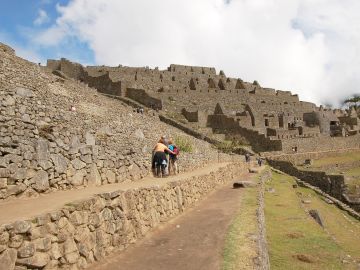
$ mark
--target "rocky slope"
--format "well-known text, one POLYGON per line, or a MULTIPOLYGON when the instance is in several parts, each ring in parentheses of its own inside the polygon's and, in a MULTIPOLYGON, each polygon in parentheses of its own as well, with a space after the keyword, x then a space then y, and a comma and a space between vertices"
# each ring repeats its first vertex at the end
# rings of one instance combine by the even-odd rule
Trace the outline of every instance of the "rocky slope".
POLYGON ((17 57, 11 49, 0 44, 0 185, 0 199, 16 196, 35 196, 39 193, 60 189, 67 189, 89 185, 98 185, 123 181, 127 179, 136 180, 148 174, 150 169, 151 149, 160 136, 164 134, 175 137, 180 136, 192 142, 194 149, 192 153, 182 153, 180 161, 182 169, 200 166, 208 161, 217 159, 217 153, 209 144, 191 137, 159 121, 155 112, 147 112, 143 115, 134 113, 132 109, 115 100, 103 96, 95 90, 79 82, 58 77, 39 66, 17 57), (75 107, 76 111, 70 110, 71 106, 75 107))

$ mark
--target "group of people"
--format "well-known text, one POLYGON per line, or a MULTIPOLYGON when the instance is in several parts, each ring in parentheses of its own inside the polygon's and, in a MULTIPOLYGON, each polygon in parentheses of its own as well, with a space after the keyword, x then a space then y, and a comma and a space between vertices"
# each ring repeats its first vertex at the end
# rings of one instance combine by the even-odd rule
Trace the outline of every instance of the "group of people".
MULTIPOLYGON (((250 164, 251 158, 249 153, 246 153, 245 156, 245 162, 249 164, 250 164)), ((263 163, 263 159, 259 156, 260 157, 256 158, 257 163, 259 167, 261 167, 263 163)))
POLYGON ((162 136, 158 142, 155 146, 152 153, 152 170, 155 177, 165 177, 169 175, 178 173, 178 168, 177 163, 179 152, 179 148, 175 144, 172 138, 167 139, 166 136, 162 136))

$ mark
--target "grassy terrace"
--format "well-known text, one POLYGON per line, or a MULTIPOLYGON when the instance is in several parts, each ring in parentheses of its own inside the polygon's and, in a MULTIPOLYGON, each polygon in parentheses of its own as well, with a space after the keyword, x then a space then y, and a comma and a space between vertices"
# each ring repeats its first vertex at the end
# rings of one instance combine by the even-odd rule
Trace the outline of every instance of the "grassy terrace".
POLYGON ((356 162, 360 162, 360 152, 354 152, 350 153, 345 153, 334 156, 330 156, 315 160, 311 166, 299 166, 300 170, 317 171, 324 171, 330 174, 345 174, 345 181, 348 187, 349 187, 348 192, 353 195, 358 194, 360 195, 360 166, 353 167, 350 165, 356 162))
POLYGON ((315 168, 320 168, 326 166, 338 164, 340 165, 342 164, 351 163, 356 161, 360 161, 360 152, 352 152, 350 153, 346 153, 335 155, 330 156, 314 160, 314 164, 310 167, 315 168))
POLYGON ((360 259, 360 222, 338 209, 336 206, 327 204, 322 197, 311 190, 304 188, 293 188, 292 185, 296 183, 290 176, 273 173, 273 179, 267 183, 267 189, 273 188, 275 192, 266 192, 265 197, 265 213, 268 245, 271 265, 271 269, 359 269, 360 259), (306 212, 311 209, 317 209, 322 217, 324 224, 324 228, 317 224, 306 212))

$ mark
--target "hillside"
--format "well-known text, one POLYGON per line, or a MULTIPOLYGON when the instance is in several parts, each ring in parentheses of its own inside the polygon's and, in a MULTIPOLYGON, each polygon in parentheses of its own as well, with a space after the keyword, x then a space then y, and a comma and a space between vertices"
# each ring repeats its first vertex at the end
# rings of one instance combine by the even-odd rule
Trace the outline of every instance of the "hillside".
POLYGON ((181 152, 180 166, 182 169, 198 167, 207 162, 218 158, 217 153, 209 144, 191 137, 159 121, 156 113, 152 111, 139 114, 120 102, 103 96, 95 90, 77 81, 61 78, 52 74, 42 67, 15 56, 12 51, 3 46, 0 53, 1 125, 0 135, 1 139, 0 157, 1 187, 0 199, 22 194, 31 196, 52 190, 119 182, 129 179, 136 180, 149 174, 152 147, 162 135, 182 138, 193 145, 192 153, 181 152), (75 107, 76 111, 70 111, 71 106, 75 107))

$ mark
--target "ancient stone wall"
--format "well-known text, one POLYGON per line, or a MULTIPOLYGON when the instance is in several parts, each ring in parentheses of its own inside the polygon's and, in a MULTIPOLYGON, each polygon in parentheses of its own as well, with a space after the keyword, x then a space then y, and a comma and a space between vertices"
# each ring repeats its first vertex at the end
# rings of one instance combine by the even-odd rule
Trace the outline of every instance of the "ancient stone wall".
POLYGON ((139 89, 127 88, 126 93, 126 97, 130 98, 146 106, 147 107, 157 110, 161 110, 163 106, 162 105, 162 100, 160 99, 155 98, 146 93, 145 90, 141 89, 139 89))
POLYGON ((314 152, 339 149, 337 150, 350 149, 360 149, 360 134, 355 135, 347 137, 331 137, 325 136, 305 138, 295 138, 287 140, 283 140, 281 143, 282 147, 282 151, 285 153, 297 153, 314 152))
POLYGON ((324 172, 320 171, 307 171, 301 170, 296 167, 291 163, 286 161, 267 159, 268 163, 273 167, 282 171, 288 174, 296 177, 314 186, 319 187, 323 191, 336 198, 342 201, 342 195, 344 192, 344 186, 345 180, 343 175, 328 175, 324 172))
POLYGON ((106 74, 95 77, 94 77, 87 75, 85 76, 83 81, 89 85, 90 87, 94 87, 95 88, 100 92, 111 95, 114 95, 121 96, 123 92, 122 85, 121 81, 114 82, 110 79, 109 74, 110 73, 106 73, 106 74))
POLYGON ((267 151, 281 151, 281 141, 277 140, 271 140, 268 138, 266 138, 264 134, 260 134, 259 132, 239 126, 238 122, 236 122, 234 118, 227 117, 226 115, 209 115, 208 120, 208 126, 213 128, 215 130, 219 130, 225 133, 229 138, 236 139, 236 138, 242 140, 244 139, 251 144, 252 148, 256 151, 260 152, 267 151))
POLYGON ((231 180, 240 175, 243 169, 240 164, 232 164, 208 175, 193 177, 186 180, 177 181, 161 186, 124 191, 116 191, 97 195, 89 199, 68 204, 63 209, 36 217, 30 220, 20 220, 10 224, 0 226, 0 269, 14 269, 15 264, 23 269, 62 269, 72 267, 83 268, 116 250, 121 251, 145 235, 148 231, 182 212, 219 185, 231 180))
POLYGON ((161 135, 180 136, 189 141, 194 147, 194 152, 188 153, 182 152, 179 164, 182 170, 201 166, 210 160, 217 160, 217 153, 209 144, 186 135, 182 132, 163 123, 151 114, 134 114, 132 109, 119 102, 100 95, 95 89, 88 87, 78 81, 60 79, 56 76, 45 72, 37 65, 30 63, 11 54, 0 51, 0 200, 16 197, 38 196, 39 193, 83 187, 89 185, 100 185, 128 180, 137 180, 149 174, 150 170, 152 148, 161 135))

